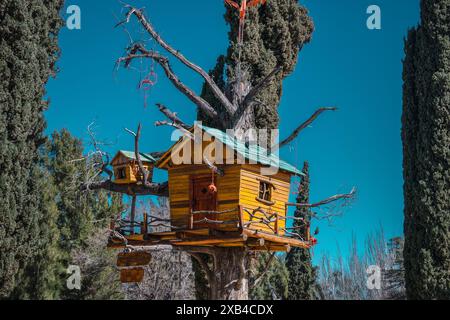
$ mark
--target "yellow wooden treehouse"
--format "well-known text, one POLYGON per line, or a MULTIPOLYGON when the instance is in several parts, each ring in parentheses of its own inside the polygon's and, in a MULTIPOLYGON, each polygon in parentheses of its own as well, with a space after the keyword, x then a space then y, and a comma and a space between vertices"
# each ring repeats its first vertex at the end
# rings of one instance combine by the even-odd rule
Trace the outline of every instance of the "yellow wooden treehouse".
MULTIPOLYGON (((151 223, 146 215, 141 223, 141 231, 136 234, 122 234, 122 237, 113 237, 109 243, 110 247, 122 247, 126 245, 149 246, 168 244, 175 246, 197 246, 246 247, 250 250, 279 251, 289 251, 291 247, 309 248, 316 240, 310 237, 309 228, 306 234, 300 234, 293 229, 288 213, 291 179, 293 175, 303 175, 295 167, 283 161, 273 154, 267 154, 267 150, 258 146, 247 145, 219 130, 196 124, 190 131, 192 137, 182 136, 153 166, 168 172, 170 212, 170 231, 162 232, 152 232, 151 223)), ((123 167, 123 160, 129 161, 133 165, 133 156, 129 153, 119 152, 115 159, 120 164, 119 168, 123 167)), ((124 183, 123 179, 116 177, 116 183, 124 183)))

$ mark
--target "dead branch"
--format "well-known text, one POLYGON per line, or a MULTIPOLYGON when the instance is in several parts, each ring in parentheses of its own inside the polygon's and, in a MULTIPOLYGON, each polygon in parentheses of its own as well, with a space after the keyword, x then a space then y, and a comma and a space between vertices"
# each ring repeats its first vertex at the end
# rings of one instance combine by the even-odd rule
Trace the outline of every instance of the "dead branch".
POLYGON ((325 205, 341 199, 354 199, 356 195, 356 188, 353 188, 350 193, 344 194, 339 194, 335 195, 323 200, 312 204, 300 203, 287 203, 287 206, 291 206, 307 208, 313 208, 325 205))
POLYGON ((132 60, 142 58, 151 58, 160 65, 163 69, 165 73, 168 78, 177 89, 181 92, 200 109, 213 118, 217 117, 217 112, 212 108, 208 102, 199 96, 192 90, 183 83, 173 71, 171 67, 167 58, 155 52, 149 51, 144 48, 141 44, 135 44, 126 57, 122 57, 117 60, 117 64, 119 65, 123 62, 125 67, 128 67, 132 60))
POLYGON ((157 103, 156 106, 158 107, 159 111, 163 113, 166 117, 175 123, 182 127, 186 130, 190 130, 190 126, 189 126, 182 121, 177 115, 177 113, 173 112, 165 106, 163 104, 157 103))
POLYGON ((298 136, 300 132, 306 128, 313 122, 314 122, 319 115, 326 111, 335 111, 338 109, 335 107, 323 107, 319 109, 308 119, 293 131, 293 133, 284 140, 277 146, 282 147, 288 144, 292 141, 298 136))
POLYGON ((116 184, 110 180, 105 180, 103 181, 93 182, 85 184, 81 186, 81 191, 99 190, 101 189, 109 191, 114 192, 130 195, 131 196, 136 195, 140 196, 147 195, 151 195, 169 197, 168 182, 160 183, 149 183, 148 185, 138 184, 126 185, 122 185, 116 184))
POLYGON ((191 139, 193 140, 194 139, 194 135, 189 131, 187 130, 181 125, 175 122, 163 121, 155 121, 154 125, 158 127, 161 126, 168 126, 173 127, 179 130, 185 135, 191 139))
POLYGON ((108 168, 110 160, 109 154, 101 150, 100 146, 100 142, 96 139, 95 133, 92 128, 95 123, 96 122, 93 122, 89 124, 87 128, 87 132, 90 138, 91 142, 92 145, 95 151, 95 152, 90 155, 92 156, 96 154, 99 155, 99 160, 100 158, 101 163, 96 163, 95 162, 94 167, 99 167, 97 174, 95 174, 94 178, 95 178, 104 172, 108 175, 111 180, 113 175, 113 171, 108 168))
POLYGON ((129 5, 125 5, 126 8, 129 8, 129 11, 126 15, 126 20, 118 24, 119 25, 129 22, 131 15, 135 15, 139 21, 145 29, 150 35, 159 45, 170 53, 174 56, 186 66, 200 75, 208 84, 212 90, 217 99, 221 102, 227 111, 230 115, 235 112, 236 108, 228 99, 225 95, 220 89, 208 73, 206 72, 200 67, 189 60, 179 51, 171 47, 168 43, 164 41, 161 37, 155 30, 151 24, 144 15, 142 10, 137 9, 129 5))
POLYGON ((143 178, 143 184, 146 186, 150 185, 149 184, 148 180, 149 172, 145 168, 143 165, 140 155, 139 148, 139 142, 141 134, 142 125, 139 122, 138 128, 136 133, 128 129, 124 129, 135 137, 135 156, 138 163, 139 170, 143 178))

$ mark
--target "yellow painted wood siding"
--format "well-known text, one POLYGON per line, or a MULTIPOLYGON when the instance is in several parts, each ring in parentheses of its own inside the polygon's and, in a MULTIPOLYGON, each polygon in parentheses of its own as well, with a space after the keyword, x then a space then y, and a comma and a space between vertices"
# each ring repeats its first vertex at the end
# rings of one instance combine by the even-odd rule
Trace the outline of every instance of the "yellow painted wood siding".
MULTIPOLYGON (((206 165, 182 165, 168 169, 169 177, 169 191, 172 225, 182 227, 187 227, 190 216, 191 178, 198 176, 211 176, 211 171, 206 165)), ((224 177, 216 176, 215 181, 218 191, 217 195, 218 205, 218 211, 224 211, 238 208, 239 200, 240 166, 235 165, 223 166, 224 173, 224 177)), ((218 220, 238 220, 238 211, 225 214, 219 216, 218 220)), ((220 230, 237 230, 237 226, 225 225, 218 228, 220 230)))
MULTIPOLYGON (((243 165, 241 169, 240 180, 240 190, 239 197, 241 206, 251 212, 255 209, 261 208, 268 213, 277 213, 285 217, 286 215, 285 204, 288 202, 290 193, 290 183, 291 177, 289 173, 280 172, 272 176, 264 176, 260 174, 261 165, 243 165), (268 180, 276 187, 272 191, 272 201, 275 202, 272 206, 259 201, 256 199, 259 195, 260 180, 268 180)), ((257 230, 257 229, 272 233, 273 231, 267 226, 259 223, 250 225, 249 228, 257 230)), ((280 229, 285 227, 285 220, 279 218, 279 234, 283 236, 284 232, 280 229)), ((250 214, 244 211, 243 215, 244 223, 251 220, 250 214)), ((265 217, 262 213, 258 212, 254 215, 257 217, 265 217)), ((271 227, 275 230, 275 222, 271 223, 271 227)))

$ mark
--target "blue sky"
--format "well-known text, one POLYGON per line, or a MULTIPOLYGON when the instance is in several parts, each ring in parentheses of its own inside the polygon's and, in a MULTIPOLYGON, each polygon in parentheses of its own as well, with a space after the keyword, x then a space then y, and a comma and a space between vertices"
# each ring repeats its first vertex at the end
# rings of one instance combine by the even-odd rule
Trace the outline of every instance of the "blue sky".
MULTIPOLYGON (((338 106, 340 111, 325 114, 301 135, 291 146, 280 153, 284 159, 299 167, 307 159, 310 163, 312 201, 317 201, 339 192, 348 192, 355 185, 358 189, 358 201, 330 226, 325 222, 320 222, 319 244, 314 250, 315 262, 325 251, 334 256, 338 244, 345 255, 353 233, 362 245, 366 235, 382 227, 387 237, 401 235, 403 228, 401 117, 403 39, 408 29, 417 24, 419 17, 419 0, 304 0, 300 3, 308 8, 316 26, 312 41, 301 52, 296 70, 284 83, 283 98, 279 109, 281 120, 281 137, 285 136, 321 106, 338 106), (381 8, 382 30, 368 30, 366 8, 374 3, 381 8)), ((167 128, 154 128, 153 122, 163 118, 153 105, 160 101, 176 111, 187 122, 193 122, 195 107, 166 80, 162 71, 157 68, 158 82, 147 98, 148 105, 145 109, 143 93, 137 90, 140 75, 138 71, 114 70, 114 61, 122 55, 128 43, 128 37, 122 29, 114 29, 117 17, 123 14, 119 1, 66 0, 66 5, 78 5, 81 10, 81 30, 63 29, 60 35, 61 56, 57 78, 48 83, 48 95, 51 99, 50 109, 46 112, 49 133, 64 128, 87 141, 86 126, 95 119, 97 135, 113 143, 108 149, 112 153, 118 149, 133 149, 133 140, 122 128, 136 128, 138 121, 143 123, 142 150, 159 151, 169 147, 171 130, 167 128)), ((227 28, 222 17, 225 10, 221 0, 173 1, 156 0, 130 1, 135 6, 145 7, 155 27, 167 41, 205 69, 213 67, 217 56, 225 52, 227 45, 227 28)), ((202 79, 173 60, 172 65, 183 81, 199 92, 202 84, 202 79)), ((136 41, 145 35, 132 31, 132 35, 136 41)), ((128 29, 138 31, 137 24, 131 23, 128 29)), ((160 173, 157 178, 164 179, 164 174, 160 173)))

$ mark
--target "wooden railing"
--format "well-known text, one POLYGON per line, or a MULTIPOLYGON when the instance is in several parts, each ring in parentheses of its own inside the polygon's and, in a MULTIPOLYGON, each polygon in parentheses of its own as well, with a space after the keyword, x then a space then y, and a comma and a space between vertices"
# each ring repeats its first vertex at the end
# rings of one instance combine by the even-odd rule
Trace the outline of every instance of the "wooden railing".
POLYGON ((164 227, 172 231, 193 230, 199 226, 209 228, 216 228, 219 226, 235 225, 240 231, 247 230, 257 230, 260 232, 265 232, 269 231, 274 234, 295 238, 304 241, 310 241, 310 225, 305 225, 288 227, 288 221, 302 221, 306 224, 304 219, 274 212, 268 212, 262 208, 250 209, 240 205, 236 208, 222 211, 191 211, 186 225, 172 225, 173 220, 153 216, 143 213, 143 222, 134 222, 122 219, 119 220, 117 226, 117 221, 111 223, 111 229, 118 231, 122 234, 128 233, 133 234, 136 228, 140 227, 140 234, 148 234, 150 228, 164 227), (232 213, 237 212, 236 218, 230 219, 219 219, 223 215, 232 213), (248 214, 250 218, 247 222, 244 218, 244 213, 248 214), (203 218, 195 220, 195 215, 203 215, 203 218), (305 234, 301 234, 297 231, 301 229, 305 229, 305 234), (266 231, 258 228, 264 226, 266 231))
POLYGON ((242 217, 241 208, 239 205, 237 208, 220 211, 190 211, 188 226, 188 229, 193 230, 196 224, 202 224, 214 226, 223 225, 235 225, 239 228, 242 228, 242 217), (221 215, 233 213, 234 212, 238 213, 237 219, 231 220, 220 220, 218 219, 221 215), (206 217, 199 220, 195 220, 195 215, 202 215, 206 217), (217 219, 210 219, 206 216, 213 216, 213 217, 217 219))

